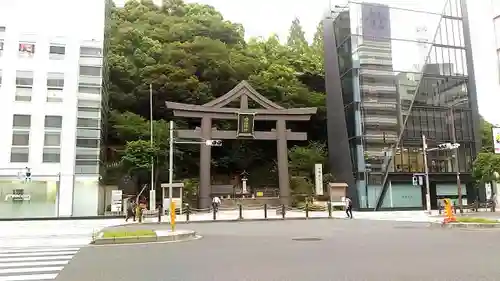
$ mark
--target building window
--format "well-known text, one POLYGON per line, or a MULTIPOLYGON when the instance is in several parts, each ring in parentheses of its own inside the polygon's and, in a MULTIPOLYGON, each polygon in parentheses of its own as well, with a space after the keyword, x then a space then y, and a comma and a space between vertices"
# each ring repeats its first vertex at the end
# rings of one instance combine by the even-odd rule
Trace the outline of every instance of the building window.
POLYGON ((99 148, 99 144, 100 140, 98 139, 87 139, 77 138, 76 143, 76 147, 85 148, 99 148))
POLYGON ((19 43, 19 56, 24 57, 31 57, 34 55, 35 51, 35 44, 33 43, 19 43))
POLYGON ((80 47, 80 56, 85 57, 102 57, 102 50, 101 48, 91 47, 80 47))
POLYGON ((43 152, 43 163, 60 163, 60 148, 50 148, 44 147, 43 152))
POLYGON ((99 174, 99 167, 100 161, 98 160, 75 160, 75 173, 78 174, 99 174))
POLYGON ((31 71, 17 71, 16 74, 16 90, 15 101, 29 102, 31 101, 33 84, 33 72, 31 71))
POLYGON ((51 45, 49 48, 49 58, 55 60, 59 60, 64 59, 65 53, 65 46, 57 45, 51 45))
POLYGON ((47 147, 60 147, 61 143, 61 133, 59 132, 45 132, 44 139, 44 146, 47 147))
POLYGON ((100 77, 101 75, 101 67, 89 66, 80 66, 79 73, 80 75, 85 76, 93 76, 100 77))
POLYGON ((48 115, 46 117, 45 115, 45 120, 44 125, 46 129, 61 129, 62 127, 62 116, 48 115))
POLYGON ((16 147, 12 146, 11 153, 10 162, 13 163, 28 163, 29 161, 29 147, 16 147))
POLYGON ((13 128, 17 129, 18 128, 28 129, 29 130, 31 126, 31 115, 17 115, 17 114, 13 116, 13 128))
POLYGON ((78 111, 77 116, 80 117, 91 118, 100 119, 101 115, 100 114, 101 102, 99 101, 87 100, 78 100, 78 111))
POLYGON ((15 146, 29 146, 29 142, 30 132, 28 131, 13 131, 12 138, 12 145, 15 146))
POLYGON ((100 122, 98 119, 84 118, 78 118, 77 121, 77 127, 80 128, 99 128, 100 126, 100 122))
POLYGON ((4 49, 4 43, 3 39, 0 39, 0 56, 2 56, 4 49))
MULTIPOLYGON (((49 75, 47 79, 47 88, 50 90, 62 90, 64 87, 64 78, 54 78, 50 76, 54 74, 52 73, 49 73, 49 75)), ((56 73, 56 77, 58 74, 60 73, 56 73)), ((63 75, 62 72, 61 75, 63 75)))
POLYGON ((47 94, 46 101, 49 102, 62 102, 63 100, 64 77, 64 73, 48 73, 47 78, 47 94))
POLYGON ((87 85, 83 85, 80 83, 78 90, 79 93, 91 94, 100 95, 101 93, 101 87, 98 85, 92 85, 94 84, 87 85))
POLYGON ((17 114, 13 116, 13 122, 11 154, 10 161, 13 163, 27 163, 29 160, 29 148, 31 120, 31 115, 17 115, 17 114))
POLYGON ((62 116, 50 115, 45 116, 44 125, 45 129, 44 140, 43 159, 43 163, 60 163, 61 139, 62 116))

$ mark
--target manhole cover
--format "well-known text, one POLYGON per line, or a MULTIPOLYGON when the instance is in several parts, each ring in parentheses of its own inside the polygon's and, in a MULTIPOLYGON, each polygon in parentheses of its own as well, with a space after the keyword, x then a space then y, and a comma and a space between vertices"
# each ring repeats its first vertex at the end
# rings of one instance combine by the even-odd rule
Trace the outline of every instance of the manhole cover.
POLYGON ((323 239, 316 237, 303 237, 299 238, 294 238, 291 240, 297 241, 301 241, 305 242, 312 241, 320 241, 323 239))

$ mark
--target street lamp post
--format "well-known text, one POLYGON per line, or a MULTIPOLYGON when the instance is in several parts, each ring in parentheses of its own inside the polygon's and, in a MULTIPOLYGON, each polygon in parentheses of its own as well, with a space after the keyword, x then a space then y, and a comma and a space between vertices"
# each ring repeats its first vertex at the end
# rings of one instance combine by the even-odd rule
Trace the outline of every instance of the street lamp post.
MULTIPOLYGON (((151 159, 151 183, 150 194, 150 210, 154 210, 156 207, 156 194, 154 178, 155 177, 154 168, 154 156, 152 156, 151 159)), ((150 114, 150 145, 152 149, 153 147, 153 143, 154 139, 153 132, 153 99, 152 88, 152 84, 150 84, 149 86, 150 114)))
MULTIPOLYGON (((430 198, 430 190, 429 177, 428 166, 427 153, 431 151, 455 150, 457 150, 460 145, 461 144, 455 143, 447 143, 439 144, 437 147, 433 148, 428 148, 425 135, 422 135, 423 156, 424 160, 425 177, 426 191, 426 197, 427 211, 430 215, 431 213, 430 198)), ((457 175, 459 181, 459 174, 458 176, 457 175)), ((459 192, 461 191, 459 188, 459 192)))
POLYGON ((168 187, 169 193, 169 210, 170 210, 169 214, 173 214, 171 213, 176 211, 172 209, 172 203, 173 183, 173 177, 174 167, 173 163, 174 155, 174 121, 171 120, 169 123, 169 189, 168 187))
POLYGON ((425 175, 426 195, 426 208, 428 213, 431 214, 431 209, 430 190, 429 175, 427 159, 427 144, 425 135, 422 135, 422 141, 423 155, 425 175))
MULTIPOLYGON (((463 214, 462 192, 461 182, 460 175, 458 159, 458 147, 455 149, 453 149, 454 163, 455 170, 456 176, 457 188, 458 198, 458 202, 460 213, 463 214)), ((454 106, 450 107, 450 117, 451 135, 453 144, 457 144, 455 126, 454 110, 454 106)))
POLYGON ((169 179, 169 183, 168 187, 169 193, 169 206, 170 214, 175 211, 173 204, 172 205, 173 199, 173 188, 174 166, 174 144, 200 144, 208 146, 215 146, 217 147, 222 146, 222 140, 209 140, 193 141, 185 140, 187 141, 179 140, 175 140, 174 135, 175 125, 173 119, 169 123, 169 179))

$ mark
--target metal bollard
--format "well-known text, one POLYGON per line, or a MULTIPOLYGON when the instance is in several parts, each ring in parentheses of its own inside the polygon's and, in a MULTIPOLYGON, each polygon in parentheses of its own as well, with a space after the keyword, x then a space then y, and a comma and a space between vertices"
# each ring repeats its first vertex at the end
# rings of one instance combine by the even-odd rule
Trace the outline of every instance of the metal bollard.
POLYGON ((161 223, 162 209, 163 209, 161 205, 159 205, 158 208, 158 223, 161 223))
POLYGON ((237 205, 239 206, 239 220, 243 220, 243 212, 242 205, 241 204, 237 205))
POLYGON ((213 220, 216 220, 217 216, 216 214, 217 212, 215 204, 213 206, 213 220))
POLYGON ((185 209, 186 215, 186 222, 189 222, 190 218, 190 205, 188 204, 186 204, 186 211, 185 209))
POLYGON ((267 219, 267 204, 264 204, 264 219, 267 219))
POLYGON ((330 200, 327 204, 328 212, 328 217, 331 218, 332 218, 332 205, 330 200))
POLYGON ((284 204, 282 206, 282 219, 285 219, 285 216, 286 208, 284 204))
POLYGON ((309 218, 309 204, 307 201, 305 204, 305 211, 306 219, 309 218))

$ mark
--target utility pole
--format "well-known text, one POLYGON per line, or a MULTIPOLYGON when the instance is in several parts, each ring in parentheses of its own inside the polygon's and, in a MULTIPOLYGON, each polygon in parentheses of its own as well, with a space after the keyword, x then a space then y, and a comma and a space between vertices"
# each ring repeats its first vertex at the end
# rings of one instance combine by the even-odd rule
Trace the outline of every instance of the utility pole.
POLYGON ((170 213, 168 214, 173 214, 171 213, 176 211, 172 209, 173 205, 172 204, 173 182, 174 170, 173 172, 174 167, 173 163, 174 155, 174 122, 172 119, 169 123, 169 190, 169 203, 170 213))
POLYGON ((422 141, 423 153, 424 163, 425 175, 426 195, 426 208, 428 213, 431 214, 431 205, 430 194, 429 175, 427 159, 427 144, 425 135, 422 135, 422 141))
MULTIPOLYGON (((155 173, 154 172, 154 156, 151 156, 151 179, 150 200, 150 210, 154 210, 156 207, 156 194, 154 182, 155 173)), ((152 149, 153 147, 153 143, 154 139, 153 134, 153 98, 152 89, 152 85, 150 82, 149 88, 150 114, 150 145, 152 149)))
MULTIPOLYGON (((458 157, 458 147, 454 149, 453 148, 454 163, 454 167, 455 167, 458 196, 458 201, 459 209, 461 214, 463 213, 462 194, 461 182, 460 175, 458 157)), ((452 143, 455 144, 457 143, 456 136, 455 125, 454 108, 452 105, 450 108, 450 116, 451 120, 450 121, 451 131, 452 143)))

